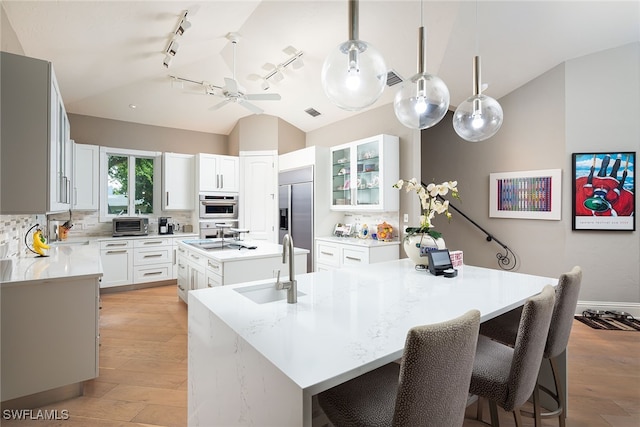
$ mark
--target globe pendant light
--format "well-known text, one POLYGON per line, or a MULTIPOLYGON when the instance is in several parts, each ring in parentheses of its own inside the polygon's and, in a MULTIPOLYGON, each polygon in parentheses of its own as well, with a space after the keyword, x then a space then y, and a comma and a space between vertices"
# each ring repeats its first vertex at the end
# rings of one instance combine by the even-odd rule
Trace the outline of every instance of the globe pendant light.
MULTIPOLYGON (((433 126, 441 120, 448 110, 450 97, 446 84, 438 77, 426 72, 426 64, 424 27, 422 25, 419 29, 418 46, 418 73, 402 84, 394 99, 394 110, 397 118, 404 126, 414 129, 425 129, 433 126)), ((422 14, 422 1, 421 3, 421 16, 422 14)))
POLYGON ((358 39, 358 0, 349 0, 349 40, 337 46, 324 61, 321 77, 322 86, 326 95, 332 103, 345 110, 358 111, 371 105, 377 101, 382 94, 386 84, 387 70, 383 57, 375 48, 368 43, 358 39))
MULTIPOLYGON (((458 106, 454 114, 453 121, 453 125, 454 129, 459 136, 465 140, 471 142, 478 142, 483 141, 495 135, 502 125, 503 119, 503 111, 499 103, 494 99, 482 94, 480 57, 475 55, 473 63, 473 95, 458 106)), ((477 35, 477 23, 478 5, 476 0, 476 49, 478 44, 477 35)))
POLYGON ((474 76, 473 87, 474 95, 470 97, 458 106, 454 114, 453 121, 453 126, 457 134, 462 138, 470 142, 479 142, 487 139, 495 135, 502 125, 503 119, 503 111, 500 105, 496 100, 481 93, 480 86, 480 56, 474 56, 473 72, 474 76))

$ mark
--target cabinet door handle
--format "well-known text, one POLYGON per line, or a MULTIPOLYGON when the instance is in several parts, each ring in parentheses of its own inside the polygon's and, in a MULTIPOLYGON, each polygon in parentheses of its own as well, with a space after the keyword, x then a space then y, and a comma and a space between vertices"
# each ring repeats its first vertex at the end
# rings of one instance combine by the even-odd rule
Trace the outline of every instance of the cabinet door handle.
POLYGON ((183 248, 179 247, 178 246, 178 251, 182 253, 186 252, 185 251, 183 248))
POLYGON ((144 258, 156 258, 164 256, 161 254, 151 254, 149 255, 144 255, 143 259, 144 258))
POLYGON ((200 258, 201 257, 191 254, 189 255, 194 259, 199 260, 200 258))
POLYGON ((127 243, 107 243, 106 246, 109 247, 123 246, 127 246, 127 243))
POLYGON ((347 256, 346 256, 346 259, 356 261, 361 262, 361 260, 362 259, 353 257, 347 256))
POLYGON ((323 251, 321 251, 321 254, 330 256, 334 256, 336 254, 332 253, 323 251))
POLYGON ((143 245, 158 245, 163 244, 163 241, 147 241, 143 242, 143 245))
POLYGON ((164 273, 162 271, 158 271, 156 272, 150 272, 144 273, 144 277, 145 276, 160 275, 164 273))
POLYGON ((127 253, 127 250, 111 250, 106 252, 108 254, 112 254, 127 253))
POLYGON ((180 285, 178 285, 178 288, 182 291, 184 291, 184 288, 180 285))
POLYGON ((224 188, 224 175, 221 174, 220 177, 220 181, 221 183, 220 188, 224 188))
POLYGON ((169 206, 169 191, 167 191, 166 194, 166 205, 169 206))
POLYGON ((216 174, 216 188, 220 188, 220 175, 218 174, 216 174))
POLYGON ((214 269, 219 269, 220 267, 218 265, 210 263, 212 262, 210 261, 208 261, 208 266, 214 269))

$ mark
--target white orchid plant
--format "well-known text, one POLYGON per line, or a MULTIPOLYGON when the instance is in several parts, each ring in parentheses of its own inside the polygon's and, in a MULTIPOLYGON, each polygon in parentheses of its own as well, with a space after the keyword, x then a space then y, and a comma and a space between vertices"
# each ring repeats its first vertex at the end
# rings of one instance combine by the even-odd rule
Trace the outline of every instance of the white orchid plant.
POLYGON ((414 178, 408 180, 400 179, 393 187, 399 189, 405 188, 406 192, 415 191, 420 199, 422 211, 420 219, 420 227, 411 227, 407 228, 407 236, 418 233, 426 233, 435 239, 440 238, 441 234, 433 229, 432 221, 436 214, 444 214, 449 221, 452 216, 449 210, 449 201, 443 198, 450 192, 452 197, 461 200, 457 188, 457 181, 450 181, 439 184, 431 183, 425 187, 414 178))

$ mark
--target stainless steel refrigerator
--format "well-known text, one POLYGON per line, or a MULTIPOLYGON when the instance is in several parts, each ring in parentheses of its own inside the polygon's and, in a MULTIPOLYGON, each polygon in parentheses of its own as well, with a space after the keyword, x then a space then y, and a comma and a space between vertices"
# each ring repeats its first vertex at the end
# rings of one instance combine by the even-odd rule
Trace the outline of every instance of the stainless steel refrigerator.
POLYGON ((313 181, 313 166, 285 171, 279 173, 279 234, 278 241, 281 245, 284 235, 288 234, 292 237, 295 247, 307 249, 311 252, 307 256, 307 271, 311 273, 313 264, 313 228, 314 220, 313 216, 314 208, 313 181))

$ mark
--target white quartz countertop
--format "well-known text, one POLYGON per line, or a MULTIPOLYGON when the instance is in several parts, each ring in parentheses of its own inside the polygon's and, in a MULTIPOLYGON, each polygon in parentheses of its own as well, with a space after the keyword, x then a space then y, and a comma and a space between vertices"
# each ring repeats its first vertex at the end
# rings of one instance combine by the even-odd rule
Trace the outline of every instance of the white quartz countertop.
POLYGON ((32 253, 22 255, 18 257, 2 260, 2 268, 0 274, 0 282, 2 287, 27 283, 35 281, 49 280, 69 277, 96 276, 101 276, 103 272, 100 260, 99 246, 97 242, 84 244, 73 242, 56 245, 51 245, 50 249, 45 251, 48 257, 40 257, 32 253))
POLYGON ((520 305, 529 297, 538 293, 546 284, 557 285, 557 279, 469 266, 460 267, 458 277, 447 278, 416 270, 410 260, 402 259, 361 267, 297 275, 299 296, 297 304, 287 304, 286 299, 262 304, 255 303, 233 289, 260 284, 273 284, 274 280, 269 280, 191 291, 188 298, 198 300, 210 311, 303 389, 313 395, 353 376, 390 362, 401 356, 407 332, 413 326, 441 322, 460 315, 471 309, 480 309, 483 322, 520 305))
MULTIPOLYGON (((247 246, 255 246, 255 249, 249 249, 245 247, 237 248, 229 248, 222 250, 204 250, 187 242, 201 242, 208 239, 203 239, 191 240, 187 239, 178 243, 181 246, 201 254, 206 257, 222 262, 231 261, 278 256, 282 256, 282 245, 264 241, 260 241, 242 240, 237 242, 247 246)), ((306 254, 310 252, 306 249, 294 248, 294 254, 306 254)), ((237 243, 233 240, 224 240, 229 243, 237 243)))
POLYGON ((198 233, 193 233, 175 232, 172 234, 159 234, 155 232, 144 236, 124 236, 120 237, 106 236, 102 236, 87 238, 89 239, 101 241, 112 240, 122 240, 153 239, 162 238, 185 239, 192 239, 200 237, 198 233))
POLYGON ((384 241, 376 240, 369 238, 363 239, 355 237, 345 237, 327 236, 325 237, 320 237, 316 238, 317 241, 321 241, 346 244, 356 246, 373 247, 378 246, 399 245, 400 241, 396 240, 390 241, 384 241))

